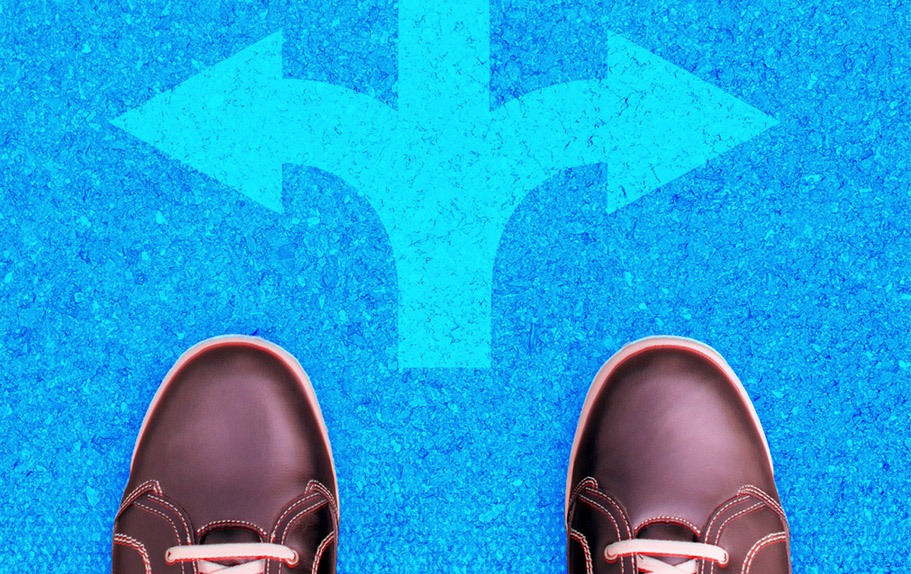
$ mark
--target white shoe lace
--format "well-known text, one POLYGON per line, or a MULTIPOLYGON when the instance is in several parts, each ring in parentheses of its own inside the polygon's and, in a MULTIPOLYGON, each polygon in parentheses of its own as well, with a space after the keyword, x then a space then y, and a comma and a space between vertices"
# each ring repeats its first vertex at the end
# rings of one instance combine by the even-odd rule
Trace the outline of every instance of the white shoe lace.
POLYGON ((729 555, 725 550, 715 545, 701 543, 646 539, 620 541, 609 545, 605 549, 605 557, 610 563, 626 556, 634 556, 639 574, 696 574, 698 566, 698 560, 709 560, 717 563, 722 567, 728 565, 729 555), (650 556, 663 556, 686 557, 692 559, 677 565, 672 565, 650 556))
POLYGON ((296 551, 283 545, 264 543, 228 543, 226 544, 208 544, 175 546, 168 549, 165 554, 165 561, 169 565, 181 562, 197 562, 200 574, 263 574, 266 560, 278 560, 292 567, 297 565, 299 557, 296 551), (241 560, 252 560, 235 566, 226 566, 212 561, 241 560))

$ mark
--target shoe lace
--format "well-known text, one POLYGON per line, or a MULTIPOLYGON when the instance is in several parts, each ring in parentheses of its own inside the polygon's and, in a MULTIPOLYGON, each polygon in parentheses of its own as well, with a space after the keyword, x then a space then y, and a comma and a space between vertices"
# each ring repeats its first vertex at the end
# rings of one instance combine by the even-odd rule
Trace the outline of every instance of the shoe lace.
POLYGON ((267 543, 228 543, 220 544, 181 545, 168 548, 165 554, 165 560, 168 565, 185 562, 197 562, 200 574, 260 574, 264 572, 266 560, 278 560, 292 567, 296 566, 299 560, 299 556, 297 552, 287 546, 267 543), (227 566, 213 561, 250 560, 249 562, 233 566, 227 566))
POLYGON ((729 556, 727 552, 719 546, 701 543, 650 539, 636 539, 616 542, 609 545, 605 548, 605 557, 609 563, 626 556, 634 556, 639 574, 696 574, 698 566, 698 560, 709 560, 717 563, 723 567, 728 564, 729 556), (680 564, 673 565, 650 556, 663 556, 686 557, 691 559, 680 564))

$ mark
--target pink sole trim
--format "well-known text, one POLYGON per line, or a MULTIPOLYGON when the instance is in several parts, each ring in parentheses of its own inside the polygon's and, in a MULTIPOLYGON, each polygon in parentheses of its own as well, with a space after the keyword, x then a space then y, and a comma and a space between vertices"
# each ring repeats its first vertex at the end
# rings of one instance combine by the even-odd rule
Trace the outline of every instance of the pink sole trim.
MULTIPOLYGON (((338 484, 336 471, 327 429, 315 392, 307 375, 295 357, 281 347, 262 338, 243 335, 224 335, 210 338, 196 344, 182 354, 171 368, 160 385, 145 415, 136 441, 131 459, 131 471, 138 447, 142 439, 151 415, 158 404, 161 397, 170 383, 185 364, 202 353, 214 348, 228 346, 246 346, 266 351, 280 360, 297 375, 302 388, 318 418, 324 443, 329 453, 332 466, 333 477, 338 484)), ((340 508, 340 501, 336 501, 336 505, 340 508)))
POLYGON ((571 482, 580 435, 589 417, 594 400, 609 377, 619 365, 631 357, 644 351, 659 348, 668 348, 688 350, 708 359, 720 369, 739 392, 744 405, 749 411, 755 428, 761 437, 765 448, 768 464, 774 476, 774 470, 768 442, 753 404, 741 382, 732 369, 720 354, 709 346, 693 339, 671 336, 654 336, 637 340, 626 345, 609 359, 600 369, 590 386, 576 430, 568 469, 564 511, 564 518, 568 513, 568 507, 572 486, 571 482))

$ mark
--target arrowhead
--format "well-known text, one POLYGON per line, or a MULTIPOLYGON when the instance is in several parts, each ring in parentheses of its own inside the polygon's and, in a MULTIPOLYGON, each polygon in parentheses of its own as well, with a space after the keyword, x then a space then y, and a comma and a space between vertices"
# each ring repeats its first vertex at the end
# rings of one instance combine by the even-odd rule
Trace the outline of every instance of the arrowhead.
POLYGON ((733 147, 776 125, 778 121, 680 68, 617 35, 612 35, 606 76, 603 81, 614 94, 623 95, 620 105, 612 106, 612 118, 608 141, 602 142, 608 150, 609 189, 615 209, 702 165, 733 147))
POLYGON ((272 112, 280 100, 282 85, 282 35, 279 31, 182 83, 174 89, 156 96, 140 107, 129 111, 113 120, 113 124, 175 158, 233 188, 269 208, 282 213, 282 177, 281 170, 282 146, 272 112))

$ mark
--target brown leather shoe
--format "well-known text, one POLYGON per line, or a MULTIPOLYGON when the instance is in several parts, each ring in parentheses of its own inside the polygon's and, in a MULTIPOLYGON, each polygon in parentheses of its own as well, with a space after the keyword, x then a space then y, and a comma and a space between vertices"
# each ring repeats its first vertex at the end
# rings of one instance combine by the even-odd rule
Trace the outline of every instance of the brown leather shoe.
POLYGON ((165 378, 146 415, 133 454, 130 479, 114 524, 112 571, 116 574, 212 573, 233 574, 300 572, 334 574, 338 531, 337 483, 327 432, 312 386, 298 362, 284 350, 261 339, 241 336, 225 336, 204 341, 183 354, 165 378))
POLYGON ((790 572, 788 524, 775 487, 771 457, 758 417, 744 388, 723 358, 710 347, 689 339, 657 336, 627 345, 603 366, 590 388, 576 432, 568 473, 565 510, 570 574, 698 573, 785 574, 790 572))

